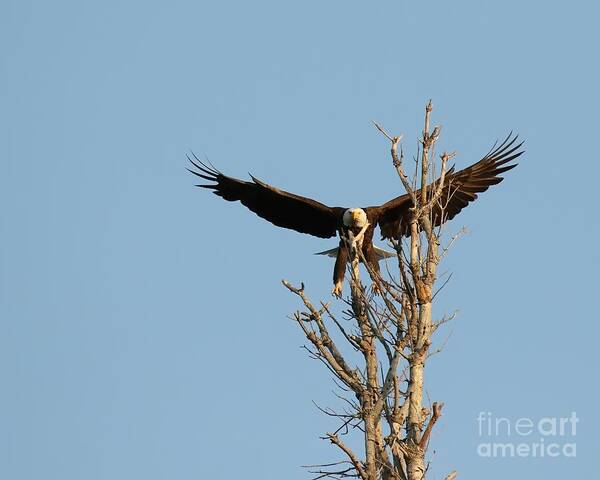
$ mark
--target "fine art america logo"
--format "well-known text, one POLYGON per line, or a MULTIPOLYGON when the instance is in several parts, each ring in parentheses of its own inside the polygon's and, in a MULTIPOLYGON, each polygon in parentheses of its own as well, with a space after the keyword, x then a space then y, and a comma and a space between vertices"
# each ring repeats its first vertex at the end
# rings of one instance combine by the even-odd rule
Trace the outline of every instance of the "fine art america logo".
POLYGON ((575 441, 577 424, 579 419, 574 411, 568 417, 543 417, 537 418, 523 417, 516 419, 495 416, 490 412, 480 412, 477 418, 478 432, 480 442, 477 446, 477 453, 480 457, 491 458, 517 458, 521 457, 534 458, 559 457, 576 457, 576 445, 575 441))

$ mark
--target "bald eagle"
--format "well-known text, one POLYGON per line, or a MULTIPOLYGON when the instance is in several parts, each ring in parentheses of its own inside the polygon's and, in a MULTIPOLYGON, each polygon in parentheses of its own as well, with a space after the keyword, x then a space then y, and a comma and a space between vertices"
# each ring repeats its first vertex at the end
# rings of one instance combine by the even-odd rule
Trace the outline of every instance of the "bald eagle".
MULTIPOLYGON (((410 235, 410 211, 412 200, 408 194, 401 195, 381 205, 361 208, 330 207, 315 200, 278 189, 250 175, 252 181, 243 181, 225 175, 212 166, 207 165, 194 156, 194 159, 187 157, 195 169, 188 169, 192 174, 212 183, 195 185, 212 190, 215 194, 230 202, 238 201, 259 216, 277 226, 322 238, 340 236, 339 248, 320 253, 336 255, 333 277, 334 287, 332 294, 340 297, 349 253, 343 237, 347 237, 350 230, 355 236, 363 229, 362 254, 375 272, 379 272, 379 261, 386 253, 373 245, 373 237, 376 226, 380 227, 381 239, 394 239, 410 235)), ((446 205, 435 205, 432 212, 433 224, 437 226, 453 218, 471 202, 477 199, 477 194, 504 180, 499 175, 515 167, 511 162, 524 152, 520 149, 523 142, 517 144, 517 136, 510 135, 498 146, 494 145, 482 159, 469 167, 457 172, 452 167, 445 175, 444 190, 441 197, 446 205)))

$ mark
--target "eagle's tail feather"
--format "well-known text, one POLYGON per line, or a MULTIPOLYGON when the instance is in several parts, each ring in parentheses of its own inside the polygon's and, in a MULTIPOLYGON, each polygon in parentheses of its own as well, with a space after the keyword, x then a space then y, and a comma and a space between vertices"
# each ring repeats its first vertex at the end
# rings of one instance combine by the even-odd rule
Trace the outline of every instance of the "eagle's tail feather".
MULTIPOLYGON (((386 258, 396 257, 396 253, 387 251, 383 249, 373 246, 376 253, 379 261, 386 258)), ((315 255, 325 255, 332 258, 336 258, 338 251, 338 247, 320 252, 316 252, 315 255)))
POLYGON ((315 255, 325 255, 330 257, 335 258, 337 257, 338 247, 332 249, 320 252, 316 252, 315 255))

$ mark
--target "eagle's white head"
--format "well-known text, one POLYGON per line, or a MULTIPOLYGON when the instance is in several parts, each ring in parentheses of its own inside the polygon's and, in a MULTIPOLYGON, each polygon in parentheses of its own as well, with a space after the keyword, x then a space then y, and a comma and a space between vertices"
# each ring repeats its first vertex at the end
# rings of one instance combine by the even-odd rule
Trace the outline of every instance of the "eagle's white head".
POLYGON ((352 208, 346 210, 343 215, 343 222, 344 226, 349 227, 356 227, 360 228, 364 227, 367 223, 367 217, 366 213, 363 209, 359 208, 352 208))

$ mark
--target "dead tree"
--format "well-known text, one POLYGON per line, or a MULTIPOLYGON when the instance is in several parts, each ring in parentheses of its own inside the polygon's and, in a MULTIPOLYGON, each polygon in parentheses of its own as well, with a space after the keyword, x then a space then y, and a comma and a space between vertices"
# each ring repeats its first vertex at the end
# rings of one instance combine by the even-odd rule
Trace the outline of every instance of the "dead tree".
MULTIPOLYGON (((407 173, 399 137, 389 135, 380 125, 374 124, 391 143, 391 157, 396 171, 414 206, 411 211, 408 239, 400 237, 392 243, 397 255, 398 273, 384 278, 370 268, 368 262, 363 261, 373 287, 368 289, 360 279, 359 261, 364 260, 360 247, 362 232, 355 237, 345 239, 351 252, 350 282, 350 297, 343 300, 347 307, 341 320, 328 303, 313 304, 306 294, 303 285, 296 287, 284 280, 284 285, 301 299, 305 309, 292 315, 309 341, 308 349, 312 357, 319 360, 328 368, 341 391, 346 408, 342 411, 323 409, 326 414, 337 417, 341 422, 340 428, 323 436, 342 452, 344 459, 332 464, 312 466, 316 478, 359 478, 363 480, 423 480, 427 471, 426 454, 432 430, 442 411, 443 403, 435 402, 429 406, 424 403, 424 373, 427 360, 431 354, 432 336, 438 327, 451 318, 432 320, 432 304, 435 294, 438 266, 454 238, 450 239, 445 248, 441 246, 441 227, 433 227, 441 223, 432 218, 434 205, 438 215, 449 198, 443 198, 447 161, 455 155, 447 152, 440 155, 439 172, 435 173, 434 150, 441 130, 437 127, 430 131, 431 101, 425 111, 425 124, 418 154, 415 159, 416 167, 411 179, 407 173), (342 438, 351 432, 359 432, 364 438, 363 452, 354 452, 342 438), (359 353, 360 362, 353 364, 350 359, 356 357, 351 350, 359 353), (333 328, 338 331, 332 336, 329 330, 333 328)), ((445 478, 452 480, 457 474, 453 472, 445 478)))

